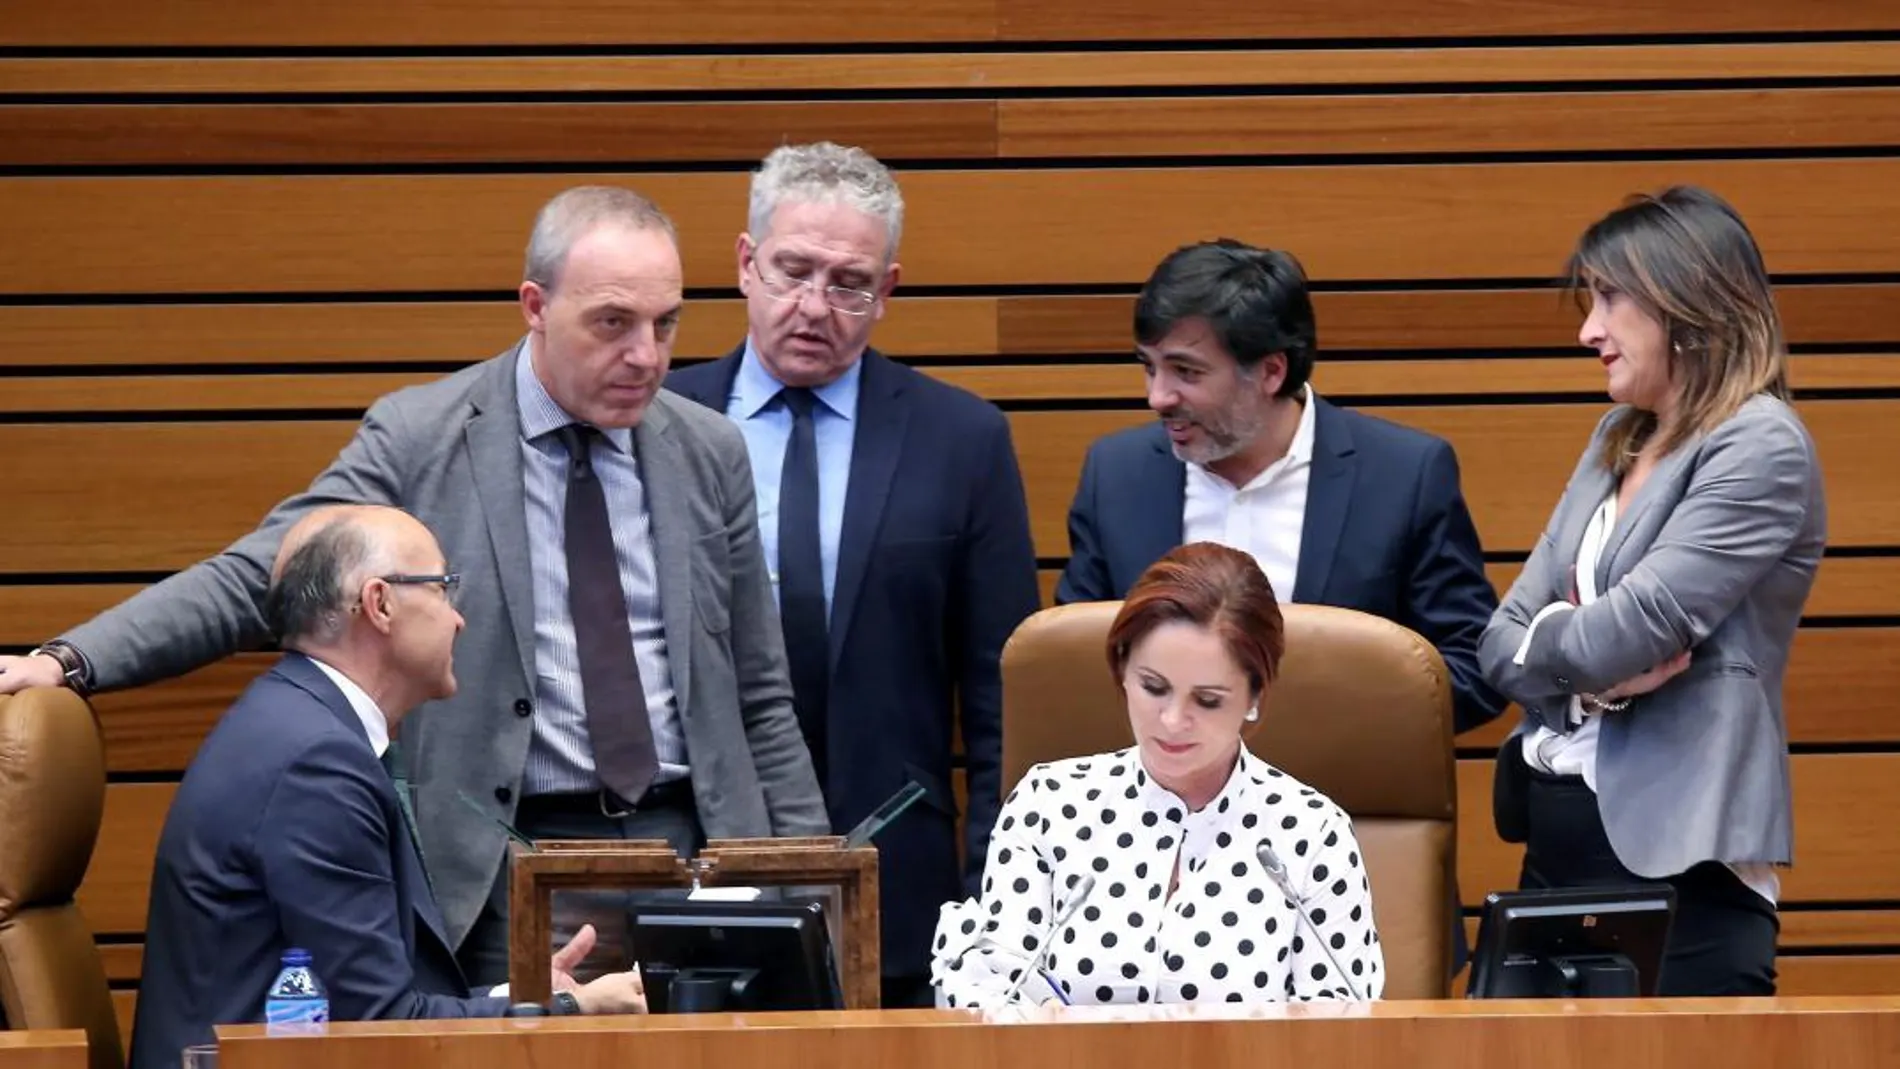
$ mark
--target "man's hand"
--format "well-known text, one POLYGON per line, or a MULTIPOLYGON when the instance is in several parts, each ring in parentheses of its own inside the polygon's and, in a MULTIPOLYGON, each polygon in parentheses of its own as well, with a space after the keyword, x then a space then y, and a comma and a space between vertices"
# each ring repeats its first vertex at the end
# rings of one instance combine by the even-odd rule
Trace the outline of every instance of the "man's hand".
POLYGON ((573 938, 552 956, 552 991, 577 990, 582 986, 574 978, 572 973, 595 947, 597 940, 597 932, 591 924, 584 924, 575 934, 573 938))
POLYGON ((1671 659, 1651 669, 1614 686, 1597 697, 1603 701, 1615 701, 1652 692, 1687 669, 1690 663, 1690 652, 1684 651, 1671 659))
POLYGON ((64 686, 64 676, 59 662, 52 657, 44 654, 23 657, 11 656, 0 656, 0 695, 10 695, 35 686, 64 686))
POLYGON ((608 974, 575 989, 572 993, 585 1014, 646 1014, 647 1005, 642 978, 637 968, 628 971, 608 974))
POLYGON ((552 991, 571 991, 584 1014, 643 1014, 647 1012, 643 981, 637 968, 629 971, 604 975, 584 985, 576 982, 572 973, 595 947, 598 936, 593 924, 584 924, 569 942, 551 957, 552 991))

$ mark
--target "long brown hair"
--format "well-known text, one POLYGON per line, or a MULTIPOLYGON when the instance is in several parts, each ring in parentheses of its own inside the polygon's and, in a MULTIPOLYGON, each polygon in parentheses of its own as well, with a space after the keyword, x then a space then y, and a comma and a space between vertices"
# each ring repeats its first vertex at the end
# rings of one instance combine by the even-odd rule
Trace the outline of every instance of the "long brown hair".
POLYGON ((1132 647, 1153 630, 1166 622, 1189 622, 1215 631, 1229 654, 1247 676, 1255 699, 1277 676, 1284 645, 1284 621, 1271 585, 1254 558, 1243 552, 1207 541, 1178 546, 1148 568, 1131 588, 1107 635, 1107 656, 1117 684, 1121 684, 1132 647))
MULTIPOLYGON (((1748 399, 1763 392, 1786 401, 1789 396, 1786 344, 1763 259, 1751 232, 1733 207, 1713 193, 1695 186, 1674 186, 1657 195, 1638 194, 1584 231, 1568 264, 1569 291, 1582 307, 1589 290, 1606 287, 1621 291, 1666 329, 1670 375, 1679 392, 1675 418, 1658 444, 1664 454, 1731 417, 1748 399)), ((1658 429, 1655 413, 1632 409, 1619 418, 1606 437, 1600 460, 1620 477, 1658 429)))

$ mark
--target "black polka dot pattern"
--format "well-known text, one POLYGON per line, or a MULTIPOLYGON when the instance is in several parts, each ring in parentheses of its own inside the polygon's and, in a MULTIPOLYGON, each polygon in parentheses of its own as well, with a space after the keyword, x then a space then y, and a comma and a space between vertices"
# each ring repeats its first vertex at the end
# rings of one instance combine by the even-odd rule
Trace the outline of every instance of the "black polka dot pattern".
POLYGON ((932 944, 932 973, 948 1006, 990 1008, 998 1005, 1041 948, 1055 939, 1062 953, 1044 955, 1041 974, 1028 976, 1021 998, 1035 1003, 1053 998, 1059 988, 1073 1003, 1248 1002, 1381 997, 1384 971, 1366 875, 1349 819, 1326 797, 1246 753, 1223 789, 1197 811, 1144 773, 1136 749, 1036 767, 1007 798, 993 834, 981 898, 946 905, 932 944), (1266 841, 1284 861, 1291 891, 1283 893, 1260 866, 1255 852, 1266 841), (1312 922, 1300 919, 1286 893, 1296 895, 1312 922), (1067 930, 1054 932, 1057 917, 1071 916, 1067 930))

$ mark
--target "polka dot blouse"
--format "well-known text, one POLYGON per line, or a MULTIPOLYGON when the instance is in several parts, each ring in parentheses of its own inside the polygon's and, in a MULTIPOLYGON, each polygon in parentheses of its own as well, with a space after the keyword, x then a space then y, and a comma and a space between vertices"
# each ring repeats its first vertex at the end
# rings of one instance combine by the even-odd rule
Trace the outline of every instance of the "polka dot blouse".
POLYGON ((1245 751, 1219 796, 1197 813, 1151 779, 1133 749, 1035 766, 1005 801, 992 835, 981 898, 944 906, 933 943, 932 973, 945 1006, 996 1007, 1054 934, 1040 971, 1025 979, 1020 999, 1040 1002, 1055 996, 1076 1004, 1300 1001, 1327 998, 1378 998, 1383 988, 1383 960, 1365 871, 1347 815, 1329 799, 1245 751), (1317 930, 1303 922, 1257 858, 1261 841, 1271 843, 1317 930), (1096 882, 1065 930, 1053 934, 1055 923, 1091 875, 1096 882), (1326 939, 1348 982, 1316 942, 1326 939))

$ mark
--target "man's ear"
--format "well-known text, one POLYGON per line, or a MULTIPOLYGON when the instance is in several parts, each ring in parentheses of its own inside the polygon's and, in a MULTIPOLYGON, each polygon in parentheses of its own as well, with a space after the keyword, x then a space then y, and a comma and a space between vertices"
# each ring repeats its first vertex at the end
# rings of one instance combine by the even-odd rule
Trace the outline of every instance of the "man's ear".
POLYGON ((875 306, 873 314, 875 319, 881 319, 885 314, 889 297, 899 282, 902 270, 900 262, 892 261, 888 266, 877 292, 879 300, 875 306))
POLYGON ((750 273, 747 268, 756 256, 757 247, 749 233, 741 230, 735 241, 735 262, 739 288, 742 293, 747 295, 751 281, 750 273))
POLYGON ((1279 395, 1282 386, 1286 380, 1289 370, 1289 362, 1284 352, 1278 352, 1267 355, 1257 364, 1255 369, 1258 387, 1263 400, 1270 400, 1279 395))
POLYGON ((393 590, 389 584, 379 579, 370 579, 363 585, 359 600, 363 617, 381 634, 388 634, 391 629, 393 614, 393 590))
POLYGON ((548 293, 537 283, 530 281, 524 281, 518 291, 519 306, 530 330, 540 334, 545 328, 545 318, 548 301, 548 293))

